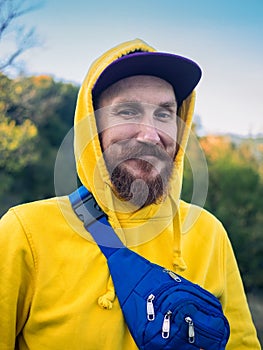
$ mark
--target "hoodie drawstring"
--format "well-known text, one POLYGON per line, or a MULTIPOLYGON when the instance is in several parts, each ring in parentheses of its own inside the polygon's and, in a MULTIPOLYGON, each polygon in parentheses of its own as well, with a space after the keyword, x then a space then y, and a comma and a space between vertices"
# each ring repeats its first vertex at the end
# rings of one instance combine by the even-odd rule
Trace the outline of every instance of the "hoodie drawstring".
POLYGON ((107 289, 106 293, 99 297, 98 300, 98 305, 103 309, 111 310, 113 306, 113 303, 116 297, 115 290, 111 276, 110 275, 107 284, 107 289))
POLYGON ((176 272, 178 271, 182 271, 186 270, 187 266, 183 258, 178 251, 179 250, 174 249, 173 252, 173 266, 176 272))
POLYGON ((180 217, 179 204, 172 200, 171 203, 175 204, 174 205, 174 210, 175 214, 173 220, 174 243, 173 250, 173 258, 172 263, 176 273, 177 272, 183 271, 187 269, 187 266, 183 258, 182 253, 181 238, 182 240, 181 222, 180 217))

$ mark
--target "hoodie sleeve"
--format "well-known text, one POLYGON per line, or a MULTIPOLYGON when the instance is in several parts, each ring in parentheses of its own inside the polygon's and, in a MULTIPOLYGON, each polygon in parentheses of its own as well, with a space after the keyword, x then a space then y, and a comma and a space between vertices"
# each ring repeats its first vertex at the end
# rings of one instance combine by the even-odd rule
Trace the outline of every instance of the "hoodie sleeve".
POLYGON ((14 210, 10 210, 0 221, 0 325, 0 349, 5 350, 13 350, 15 347, 16 336, 21 332, 28 316, 33 292, 34 276, 35 264, 29 239, 25 232, 16 215, 14 210))
POLYGON ((227 236, 225 236, 224 248, 225 266, 225 288, 221 300, 224 311, 230 325, 230 337, 226 349, 229 350, 254 350, 261 349, 259 342, 257 338, 256 331, 252 320, 242 282, 237 264, 231 244, 227 236))

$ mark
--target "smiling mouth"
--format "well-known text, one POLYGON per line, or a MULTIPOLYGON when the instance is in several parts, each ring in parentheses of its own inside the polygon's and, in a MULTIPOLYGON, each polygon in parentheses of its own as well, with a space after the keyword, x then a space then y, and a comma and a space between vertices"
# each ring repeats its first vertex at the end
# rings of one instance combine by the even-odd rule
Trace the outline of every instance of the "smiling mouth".
POLYGON ((149 174, 153 172, 156 173, 160 173, 160 172, 163 168, 164 160, 163 160, 156 156, 150 155, 146 155, 138 157, 127 159, 125 161, 126 165, 130 168, 132 172, 136 172, 138 171, 149 174))
POLYGON ((143 155, 139 158, 142 159, 157 159, 155 158, 159 159, 159 157, 154 155, 149 155, 145 154, 147 155, 143 155))
POLYGON ((161 158, 155 155, 145 154, 146 155, 142 155, 135 157, 128 158, 124 161, 142 162, 144 161, 153 165, 158 161, 164 161, 161 158))

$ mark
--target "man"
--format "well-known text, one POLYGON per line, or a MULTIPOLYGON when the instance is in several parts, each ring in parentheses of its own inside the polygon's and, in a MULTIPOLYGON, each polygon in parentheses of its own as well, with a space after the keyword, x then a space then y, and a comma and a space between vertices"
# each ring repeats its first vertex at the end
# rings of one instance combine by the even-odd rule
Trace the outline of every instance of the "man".
MULTIPOLYGON (((106 214, 112 227, 126 245, 151 261, 179 273, 213 293, 220 301, 231 328, 231 333, 227 349, 260 349, 248 308, 241 280, 231 246, 222 225, 210 214, 203 210, 184 234, 181 229, 190 207, 180 199, 184 153, 191 124, 195 95, 193 91, 201 76, 200 68, 193 61, 173 55, 158 53, 144 42, 137 40, 119 45, 107 52, 93 64, 80 90, 75 115, 75 155, 78 174, 81 182, 93 194, 99 205, 106 214)), ((71 208, 68 197, 50 199, 13 208, 3 217, 0 227, 0 279, 0 349, 15 349, 57 349, 100 349, 133 350, 136 346, 125 324, 104 256, 71 208)))

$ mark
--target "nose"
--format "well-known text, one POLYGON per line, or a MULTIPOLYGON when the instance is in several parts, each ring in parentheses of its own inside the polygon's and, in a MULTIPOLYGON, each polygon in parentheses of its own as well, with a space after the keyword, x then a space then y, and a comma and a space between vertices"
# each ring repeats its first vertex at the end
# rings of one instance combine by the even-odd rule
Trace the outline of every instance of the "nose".
POLYGON ((142 142, 150 143, 155 144, 159 144, 160 142, 160 138, 158 130, 154 125, 153 121, 147 120, 148 121, 144 120, 140 122, 139 129, 137 137, 137 141, 142 142))

